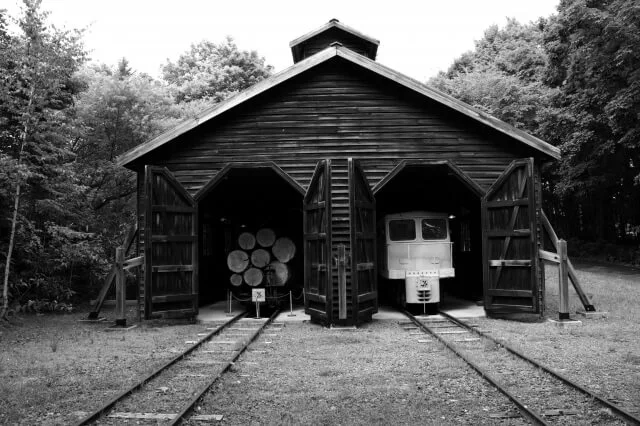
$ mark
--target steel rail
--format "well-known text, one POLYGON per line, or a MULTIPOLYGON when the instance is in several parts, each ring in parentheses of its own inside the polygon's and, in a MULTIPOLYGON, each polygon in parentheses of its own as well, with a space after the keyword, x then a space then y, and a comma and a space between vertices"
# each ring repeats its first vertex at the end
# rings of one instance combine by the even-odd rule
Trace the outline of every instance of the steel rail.
POLYGON ((218 334, 230 325, 247 315, 247 312, 242 312, 224 323, 203 337, 193 345, 152 372, 136 383, 110 400, 101 407, 85 417, 75 425, 80 426, 85 425, 101 417, 103 413, 109 410, 118 402, 142 387, 165 370, 188 355, 203 344, 218 334))
POLYGON ((485 370, 478 366, 465 356, 452 345, 444 339, 438 335, 407 311, 403 309, 400 311, 406 316, 417 326, 423 331, 431 335, 460 358, 483 378, 515 404, 521 413, 535 423, 546 426, 550 424, 544 420, 540 414, 530 408, 522 401, 517 397, 509 392, 505 387, 489 375, 485 370))
POLYGON ((440 312, 441 315, 462 327, 499 345, 509 352, 563 382, 579 391, 585 395, 597 400, 600 403, 626 421, 636 425, 640 425, 640 418, 635 416, 627 411, 598 395, 567 377, 539 363, 518 350, 510 346, 506 342, 497 339, 466 324, 462 321, 444 312, 440 312))
POLYGON ((234 356, 223 369, 222 369, 211 379, 209 383, 205 384, 174 418, 168 424, 172 426, 179 424, 183 419, 186 416, 191 412, 196 404, 202 397, 230 368, 235 362, 245 351, 248 347, 260 334, 265 327, 272 323, 282 310, 278 309, 254 332, 252 336, 234 356))

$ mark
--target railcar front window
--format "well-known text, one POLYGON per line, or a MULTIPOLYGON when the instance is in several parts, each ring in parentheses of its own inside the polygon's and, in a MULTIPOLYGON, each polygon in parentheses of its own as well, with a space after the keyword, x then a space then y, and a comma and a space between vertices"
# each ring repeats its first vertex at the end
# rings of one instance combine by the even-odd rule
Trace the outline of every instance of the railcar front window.
POLYGON ((445 219, 440 219, 432 218, 430 219, 422 219, 422 236, 423 240, 442 240, 447 238, 447 225, 445 219))
POLYGON ((416 232, 415 223, 413 219, 407 220, 393 220, 389 221, 389 237, 391 241, 412 241, 416 239, 416 232))

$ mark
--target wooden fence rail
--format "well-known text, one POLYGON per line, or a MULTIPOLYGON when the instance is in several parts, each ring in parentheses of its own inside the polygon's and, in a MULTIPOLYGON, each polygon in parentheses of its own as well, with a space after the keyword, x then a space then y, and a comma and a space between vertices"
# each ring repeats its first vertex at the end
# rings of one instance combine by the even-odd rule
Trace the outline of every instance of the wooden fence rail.
POLYGON ((557 264, 559 269, 559 296, 560 300, 559 311, 559 319, 564 320, 569 319, 569 304, 568 283, 570 280, 574 288, 584 307, 586 312, 594 312, 595 308, 584 291, 581 286, 575 270, 567 254, 567 245, 566 241, 558 238, 543 210, 541 216, 541 221, 552 245, 557 253, 552 252, 541 249, 539 251, 539 258, 544 261, 557 264))
POLYGON ((125 259, 126 254, 131 248, 138 235, 138 230, 137 225, 133 225, 130 229, 125 239, 124 244, 116 249, 116 257, 115 262, 106 278, 97 298, 92 310, 88 315, 88 319, 96 320, 108 293, 114 283, 116 284, 116 325, 126 325, 125 305, 126 303, 126 284, 124 271, 131 268, 141 266, 144 262, 144 257, 140 256, 130 259, 125 259))

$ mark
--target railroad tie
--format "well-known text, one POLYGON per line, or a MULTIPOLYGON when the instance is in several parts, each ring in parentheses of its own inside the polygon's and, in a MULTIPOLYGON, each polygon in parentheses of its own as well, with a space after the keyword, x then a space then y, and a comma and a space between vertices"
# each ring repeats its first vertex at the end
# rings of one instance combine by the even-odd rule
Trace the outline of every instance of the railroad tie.
MULTIPOLYGON (((177 415, 177 413, 138 413, 118 412, 114 412, 106 416, 112 418, 124 419, 139 420, 173 420, 177 415)), ((223 415, 216 414, 210 415, 205 415, 201 414, 190 417, 190 420, 201 421, 220 421, 223 419, 223 415)))
POLYGON ((435 334, 458 334, 469 333, 469 331, 465 330, 445 330, 443 331, 435 331, 435 334))
POLYGON ((573 415, 577 415, 580 413, 576 410, 566 409, 551 409, 543 412, 544 417, 545 416, 562 416, 573 415))

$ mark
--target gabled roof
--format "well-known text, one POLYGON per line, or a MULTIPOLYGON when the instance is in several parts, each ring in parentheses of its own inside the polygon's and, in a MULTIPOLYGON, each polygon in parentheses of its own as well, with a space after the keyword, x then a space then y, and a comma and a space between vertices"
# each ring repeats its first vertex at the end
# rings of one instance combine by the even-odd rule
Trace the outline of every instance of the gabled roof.
POLYGON ((448 95, 427 86, 417 81, 339 45, 334 45, 262 81, 232 97, 200 112, 197 116, 187 119, 173 128, 119 156, 117 160, 117 165, 128 166, 137 159, 202 124, 290 79, 335 57, 339 57, 349 62, 360 66, 441 104, 446 106, 521 142, 554 159, 560 159, 560 150, 552 145, 448 95))
POLYGON ((351 35, 362 41, 362 45, 366 47, 367 54, 369 58, 375 60, 380 41, 374 38, 364 34, 342 23, 336 19, 331 19, 330 21, 319 28, 308 33, 291 41, 289 45, 291 49, 294 61, 297 62, 303 59, 303 55, 304 45, 311 41, 314 38, 332 29, 338 30, 351 35))

